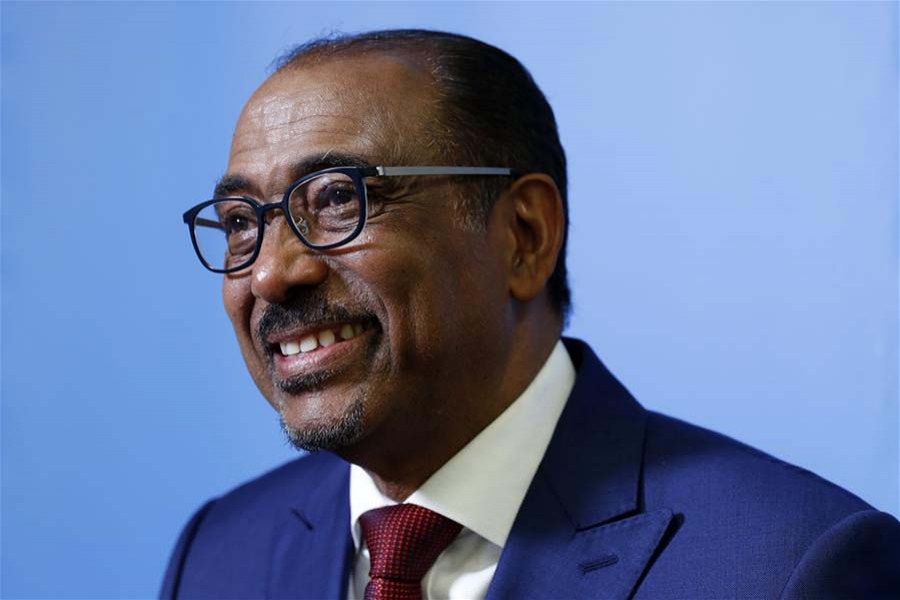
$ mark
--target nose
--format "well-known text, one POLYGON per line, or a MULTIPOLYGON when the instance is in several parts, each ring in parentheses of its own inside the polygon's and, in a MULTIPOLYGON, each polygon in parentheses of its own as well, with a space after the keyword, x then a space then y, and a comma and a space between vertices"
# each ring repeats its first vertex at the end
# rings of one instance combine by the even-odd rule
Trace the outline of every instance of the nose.
POLYGON ((273 219, 266 227, 260 252, 252 267, 252 275, 251 289, 254 296, 269 303, 281 304, 289 300, 295 291, 302 288, 321 284, 328 276, 329 268, 320 255, 303 245, 290 228, 283 217, 273 219))

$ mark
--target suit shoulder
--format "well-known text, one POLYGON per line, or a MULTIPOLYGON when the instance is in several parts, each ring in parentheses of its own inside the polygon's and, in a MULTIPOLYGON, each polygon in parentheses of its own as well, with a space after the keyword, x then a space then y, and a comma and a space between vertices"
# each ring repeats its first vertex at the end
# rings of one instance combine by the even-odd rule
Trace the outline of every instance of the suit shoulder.
POLYGON ((668 482, 667 491, 692 502, 709 500, 711 506, 729 507, 729 502, 737 502, 748 510, 754 507, 767 512, 771 519, 794 518, 810 523, 819 517, 821 521, 815 528, 824 528, 855 512, 873 509, 870 505, 848 491, 809 471, 781 460, 722 434, 657 413, 649 412, 645 452, 645 471, 648 487, 668 482))
MULTIPOLYGON (((674 597, 778 597, 803 557, 829 555, 851 536, 827 535, 827 531, 859 531, 839 524, 864 522, 878 512, 860 498, 811 472, 778 459, 724 435, 650 411, 647 418, 641 497, 645 511, 668 508, 675 514, 666 551, 662 553, 646 581, 647 594, 674 597), (672 575, 683 572, 686 563, 705 578, 692 582, 672 575), (816 540, 832 540, 824 545, 816 540)), ((836 564, 818 559, 798 573, 822 573, 819 564, 836 564)), ((859 545, 841 549, 841 556, 858 556, 859 545)), ((802 589, 811 578, 799 574, 797 589, 802 589)))
POLYGON ((789 579, 781 595, 782 598, 899 598, 900 592, 900 523, 890 515, 873 510, 857 512, 845 518, 821 535, 804 555, 789 579))

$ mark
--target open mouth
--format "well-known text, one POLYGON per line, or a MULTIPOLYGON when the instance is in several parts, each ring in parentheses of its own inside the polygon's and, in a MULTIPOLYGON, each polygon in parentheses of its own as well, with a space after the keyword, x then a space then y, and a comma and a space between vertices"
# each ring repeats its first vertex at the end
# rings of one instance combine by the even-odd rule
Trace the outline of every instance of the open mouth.
POLYGON ((281 339, 271 342, 272 353, 287 357, 310 353, 349 341, 363 334, 367 329, 366 325, 359 323, 336 323, 319 327, 314 330, 307 330, 286 335, 281 339))

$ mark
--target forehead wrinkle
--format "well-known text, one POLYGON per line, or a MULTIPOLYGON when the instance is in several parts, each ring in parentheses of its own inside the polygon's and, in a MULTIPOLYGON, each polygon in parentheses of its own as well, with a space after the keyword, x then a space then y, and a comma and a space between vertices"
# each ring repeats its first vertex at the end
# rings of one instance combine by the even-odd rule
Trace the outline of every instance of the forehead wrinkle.
MULTIPOLYGON (((235 136, 232 152, 232 157, 236 157, 245 152, 249 152, 268 148, 272 149, 285 143, 293 141, 302 136, 314 140, 325 140, 335 143, 348 139, 352 141, 352 145, 357 152, 364 149, 377 147, 382 136, 370 131, 354 122, 349 121, 346 128, 333 123, 325 124, 318 121, 303 120, 292 124, 261 132, 256 136, 235 136)), ((335 151, 341 149, 327 143, 322 152, 330 150, 335 151)))
POLYGON ((293 134, 305 133, 304 125, 311 122, 317 124, 324 122, 344 128, 349 131, 359 129, 360 118, 355 115, 339 110, 338 105, 332 104, 332 110, 322 106, 307 107, 298 102, 292 107, 285 107, 275 111, 269 111, 249 110, 236 131, 235 136, 244 135, 255 132, 263 137, 268 137, 272 134, 288 130, 293 134))
POLYGON ((360 155, 375 162, 384 153, 383 136, 371 131, 361 130, 350 132, 343 129, 333 129, 314 124, 300 131, 281 130, 277 135, 267 135, 265 140, 236 140, 231 153, 231 160, 236 161, 244 155, 267 150, 277 150, 273 152, 267 152, 265 163, 272 167, 282 163, 295 163, 298 156, 325 155, 331 153, 360 155), (291 148, 289 152, 278 152, 276 146, 281 143, 296 140, 300 135, 310 138, 312 143, 291 148))
POLYGON ((362 146, 376 145, 381 135, 374 134, 381 128, 371 114, 386 111, 372 110, 373 98, 357 92, 330 88, 326 85, 311 89, 306 88, 295 92, 267 94, 264 86, 248 104, 233 138, 233 154, 243 151, 243 146, 261 147, 278 144, 303 136, 331 138, 351 137, 360 139, 362 146))
POLYGON ((263 86, 248 105, 248 118, 263 128, 276 128, 289 125, 307 118, 318 118, 353 119, 355 114, 364 115, 371 106, 373 99, 370 94, 362 94, 355 90, 338 87, 322 82, 317 85, 304 85, 300 88, 281 92, 268 93, 267 86, 263 86))

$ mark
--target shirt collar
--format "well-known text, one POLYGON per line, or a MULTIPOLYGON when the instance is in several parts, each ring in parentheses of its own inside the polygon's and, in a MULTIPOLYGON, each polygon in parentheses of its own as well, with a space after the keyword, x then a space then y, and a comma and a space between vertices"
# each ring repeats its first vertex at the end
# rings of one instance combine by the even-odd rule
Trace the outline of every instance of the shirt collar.
MULTIPOLYGON (((558 341, 542 368, 523 393, 500 415, 428 479, 406 502, 426 507, 455 521, 501 548, 504 546, 516 515, 548 445, 575 380, 575 369, 562 342, 558 341)), ((351 530, 355 547, 359 550, 361 533, 358 523, 359 516, 369 510, 396 503, 380 493, 372 479, 363 468, 351 464, 350 481, 350 496, 351 530)))

